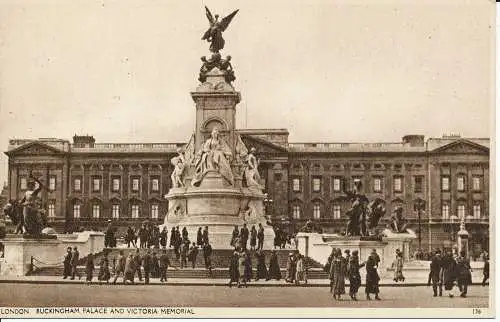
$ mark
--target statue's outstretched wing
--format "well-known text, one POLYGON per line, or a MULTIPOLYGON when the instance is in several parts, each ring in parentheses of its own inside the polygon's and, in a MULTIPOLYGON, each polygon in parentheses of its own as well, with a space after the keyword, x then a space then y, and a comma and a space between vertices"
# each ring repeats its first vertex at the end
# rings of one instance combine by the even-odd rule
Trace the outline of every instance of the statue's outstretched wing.
POLYGON ((240 9, 237 9, 229 15, 223 18, 220 23, 223 32, 224 31, 225 31, 228 26, 232 20, 239 10, 240 9))
POLYGON ((205 6, 206 11, 206 15, 210 23, 211 26, 214 22, 215 21, 214 18, 211 13, 207 6, 205 6))
POLYGON ((239 155, 242 162, 244 162, 246 159, 248 155, 248 150, 242 140, 240 135, 238 135, 237 138, 236 147, 235 147, 237 155, 239 155))

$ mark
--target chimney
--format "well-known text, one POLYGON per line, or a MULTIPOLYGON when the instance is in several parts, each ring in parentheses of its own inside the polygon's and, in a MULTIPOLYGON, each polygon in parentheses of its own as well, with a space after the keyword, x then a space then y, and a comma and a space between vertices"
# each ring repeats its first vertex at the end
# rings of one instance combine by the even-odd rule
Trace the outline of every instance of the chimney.
POLYGON ((403 143, 408 144, 413 147, 419 147, 424 146, 424 135, 404 135, 402 139, 403 143))

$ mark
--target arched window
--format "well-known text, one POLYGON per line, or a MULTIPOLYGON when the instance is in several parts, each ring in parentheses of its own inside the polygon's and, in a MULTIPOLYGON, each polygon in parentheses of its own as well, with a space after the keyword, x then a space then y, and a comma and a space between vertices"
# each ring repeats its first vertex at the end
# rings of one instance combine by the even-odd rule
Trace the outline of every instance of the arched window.
POLYGON ((313 206, 313 218, 316 219, 320 219, 321 217, 321 205, 318 203, 314 203, 313 206))
POLYGON ((292 208, 293 218, 296 219, 300 219, 301 215, 301 210, 299 205, 293 205, 292 208))

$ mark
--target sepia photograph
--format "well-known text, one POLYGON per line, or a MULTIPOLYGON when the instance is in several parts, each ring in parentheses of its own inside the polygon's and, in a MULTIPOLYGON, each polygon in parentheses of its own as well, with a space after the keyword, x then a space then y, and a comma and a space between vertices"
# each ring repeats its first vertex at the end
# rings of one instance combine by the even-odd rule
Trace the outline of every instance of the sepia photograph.
POLYGON ((0 318, 376 318, 491 318, 495 316, 494 268, 490 279, 490 256, 495 256, 495 1, 485 0, 276 0, 268 1, 216 0, 194 1, 168 0, 4 0, 0 6, 0 318))

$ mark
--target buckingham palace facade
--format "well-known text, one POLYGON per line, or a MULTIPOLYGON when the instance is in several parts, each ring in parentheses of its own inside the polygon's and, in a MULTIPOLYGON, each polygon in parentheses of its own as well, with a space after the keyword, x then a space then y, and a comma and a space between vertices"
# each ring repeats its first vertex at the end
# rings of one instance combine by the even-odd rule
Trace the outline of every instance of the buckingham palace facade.
MULTIPOLYGON (((325 232, 342 232, 346 223, 345 212, 350 205, 343 197, 343 184, 349 190, 355 180, 361 181, 368 198, 380 198, 386 201, 387 213, 381 224, 387 223, 394 208, 401 205, 411 228, 417 232, 422 248, 426 250, 436 247, 448 247, 454 243, 460 222, 463 218, 471 237, 471 248, 475 250, 488 249, 489 237, 489 138, 465 138, 455 135, 426 139, 420 135, 406 135, 397 143, 290 143, 287 129, 273 129, 253 130, 237 130, 246 146, 256 148, 260 163, 259 170, 265 181, 266 211, 274 223, 293 233, 310 220, 321 226, 325 232), (423 201, 426 207, 419 211, 416 204, 423 201)), ((167 202, 163 197, 171 186, 172 166, 169 161, 185 143, 97 143, 91 135, 75 135, 72 141, 60 139, 11 139, 6 153, 8 157, 8 199, 22 198, 30 173, 40 178, 48 189, 42 191, 41 198, 53 228, 61 232, 85 227, 102 229, 110 219, 120 227, 137 226, 145 220, 162 223, 168 208, 167 202)))

